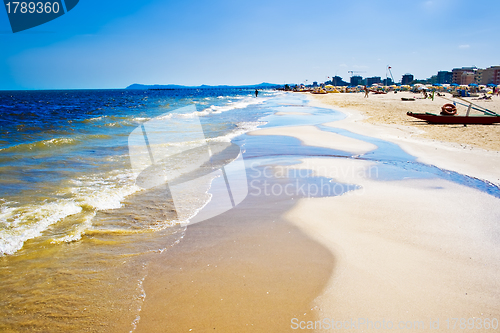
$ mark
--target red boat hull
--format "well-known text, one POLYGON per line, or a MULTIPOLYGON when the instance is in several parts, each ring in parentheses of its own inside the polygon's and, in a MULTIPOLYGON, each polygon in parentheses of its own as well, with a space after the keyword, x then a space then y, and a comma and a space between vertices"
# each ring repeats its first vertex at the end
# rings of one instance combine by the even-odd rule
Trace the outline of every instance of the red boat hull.
POLYGON ((500 116, 470 116, 444 115, 437 115, 425 113, 416 113, 408 112, 407 115, 416 118, 435 124, 476 124, 487 125, 496 123, 500 123, 500 116))

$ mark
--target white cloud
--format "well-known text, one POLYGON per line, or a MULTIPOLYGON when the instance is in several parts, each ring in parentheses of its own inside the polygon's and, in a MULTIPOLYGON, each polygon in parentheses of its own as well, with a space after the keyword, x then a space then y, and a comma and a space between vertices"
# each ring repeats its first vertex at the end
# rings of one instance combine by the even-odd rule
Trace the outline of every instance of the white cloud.
POLYGON ((459 45, 459 48, 462 49, 466 49, 470 48, 470 45, 466 44, 459 45))

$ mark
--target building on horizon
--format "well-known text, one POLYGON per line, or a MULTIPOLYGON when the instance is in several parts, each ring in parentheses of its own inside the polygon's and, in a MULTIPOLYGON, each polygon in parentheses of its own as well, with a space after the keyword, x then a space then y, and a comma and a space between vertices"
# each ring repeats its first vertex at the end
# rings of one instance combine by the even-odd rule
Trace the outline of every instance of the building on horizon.
POLYGON ((333 76, 331 80, 331 84, 335 86, 348 86, 349 84, 349 83, 344 81, 342 77, 338 76, 333 76))
POLYGON ((407 73, 402 76, 401 84, 404 85, 409 85, 413 80, 414 82, 414 76, 411 74, 407 73))
POLYGON ((363 85, 364 83, 363 77, 361 76, 355 75, 350 78, 350 85, 353 86, 363 85))
POLYGON ((477 67, 474 66, 470 67, 454 68, 452 71, 452 83, 460 85, 467 85, 471 83, 475 83, 475 77, 477 73, 478 69, 477 67))
POLYGON ((437 83, 442 84, 451 84, 453 81, 453 73, 449 71, 438 71, 437 76, 437 83))
POLYGON ((491 67, 481 70, 481 75, 477 78, 478 83, 483 85, 492 84, 500 85, 500 66, 491 66, 491 67))
POLYGON ((461 78, 461 85, 468 85, 474 83, 476 83, 476 78, 478 77, 480 78, 481 73, 478 74, 477 72, 463 72, 461 78))
POLYGON ((382 83, 383 83, 384 86, 390 86, 394 84, 393 80, 391 78, 387 78, 385 79, 384 79, 382 83))
POLYGON ((369 77, 371 78, 366 78, 366 85, 368 86, 372 85, 376 83, 379 84, 377 83, 382 83, 381 77, 369 77))
POLYGON ((451 71, 438 71, 437 75, 434 75, 427 79, 423 80, 415 80, 413 75, 406 73, 401 80, 401 84, 406 85, 413 83, 436 84, 434 83, 445 84, 470 85, 471 84, 486 85, 491 84, 500 85, 500 66, 494 66, 484 69, 477 68, 476 66, 455 68, 451 71))

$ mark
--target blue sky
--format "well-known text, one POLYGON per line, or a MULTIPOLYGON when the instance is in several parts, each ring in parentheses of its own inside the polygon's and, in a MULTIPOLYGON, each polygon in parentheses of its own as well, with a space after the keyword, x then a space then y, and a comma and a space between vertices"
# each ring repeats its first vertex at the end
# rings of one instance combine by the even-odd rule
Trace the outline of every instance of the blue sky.
POLYGON ((236 85, 266 82, 281 83, 321 82, 336 74, 348 80, 348 70, 363 71, 362 76, 386 76, 386 65, 391 65, 396 82, 406 73, 412 73, 418 78, 427 78, 441 70, 450 70, 455 67, 472 66, 483 68, 500 64, 499 22, 500 18, 500 1, 432 0, 366 0, 337 1, 333 0, 297 1, 184 0, 180 1, 152 0, 81 0, 73 10, 55 20, 29 30, 12 34, 5 9, 0 8, 0 89, 44 89, 123 88, 133 83, 153 84, 212 85, 223 84, 236 85))

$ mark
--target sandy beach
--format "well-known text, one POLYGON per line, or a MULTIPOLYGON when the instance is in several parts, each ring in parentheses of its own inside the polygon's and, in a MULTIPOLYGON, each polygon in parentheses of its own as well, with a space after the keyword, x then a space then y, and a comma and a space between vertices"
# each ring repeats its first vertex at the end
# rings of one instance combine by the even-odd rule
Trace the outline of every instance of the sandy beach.
MULTIPOLYGON (((429 329, 429 320, 441 320, 440 332, 453 331, 443 323, 448 318, 496 318, 500 315, 498 287, 499 258, 498 237, 491 234, 492 230, 497 233, 496 222, 500 216, 498 209, 489 209, 497 204, 497 199, 442 181, 407 180, 384 183, 347 177, 345 181, 355 181, 363 186, 363 193, 347 195, 341 197, 302 201, 286 215, 289 220, 330 250, 336 259, 336 265, 328 285, 314 302, 312 308, 316 309, 318 318, 330 318, 343 322, 350 320, 358 323, 362 331, 372 331, 368 325, 360 325, 363 321, 400 323, 404 322, 405 328, 419 327, 429 329)), ((323 160, 306 161, 307 168, 314 165, 323 170, 341 167, 335 162, 329 165, 323 160)), ((343 168, 367 168, 366 163, 347 163, 343 168)), ((352 328, 344 331, 358 331, 352 328)))
MULTIPOLYGON (((185 237, 178 246, 166 252, 150 266, 150 274, 144 283, 146 297, 137 331, 189 331, 256 332, 327 331, 338 329, 348 332, 390 331, 394 329, 447 332, 458 330, 452 318, 477 323, 500 318, 499 293, 500 253, 498 246, 500 239, 498 198, 483 191, 445 179, 409 177, 384 169, 384 165, 373 161, 353 158, 301 157, 299 164, 273 165, 273 181, 285 186, 292 180, 280 178, 284 168, 290 172, 310 170, 303 179, 308 182, 314 177, 326 177, 344 189, 347 183, 357 186, 336 196, 302 197, 259 196, 246 201, 231 212, 187 228, 185 237)), ((403 123, 380 126, 364 122, 362 110, 357 111, 351 108, 342 110, 348 115, 346 119, 325 124, 331 127, 395 142, 419 161, 498 184, 500 156, 495 152, 413 136, 422 131, 403 123)), ((367 142, 322 130, 315 126, 285 126, 258 130, 249 134, 254 137, 269 138, 271 144, 278 137, 297 138, 304 147, 321 147, 363 155, 378 148, 367 142)), ((328 95, 310 104, 324 108, 338 101, 328 95)), ((281 110, 277 115, 310 118, 311 113, 281 110)))
MULTIPOLYGON (((423 121, 407 116, 406 112, 421 113, 428 112, 438 114, 441 110, 441 106, 451 102, 437 96, 433 99, 421 99, 423 94, 408 92, 399 92, 395 94, 391 92, 385 95, 370 93, 368 98, 364 98, 364 93, 343 93, 320 95, 311 95, 315 101, 343 110, 354 110, 361 111, 364 116, 364 122, 380 125, 391 125, 396 128, 405 129, 413 136, 435 140, 461 144, 500 152, 500 143, 498 139, 500 135, 500 125, 478 125, 465 127, 461 125, 430 125, 423 121), (415 98, 415 101, 402 101, 401 98, 415 98)), ((479 100, 469 97, 463 98, 469 101, 500 114, 500 96, 492 96, 492 100, 479 100)), ((466 106, 458 106, 458 115, 465 115, 467 110, 466 106)), ((473 110, 471 115, 482 115, 482 113, 473 110)), ((446 99, 453 99, 450 94, 445 94, 446 99)))
MULTIPOLYGON (((406 115, 407 112, 427 112, 438 113, 442 105, 448 101, 437 98, 433 101, 429 100, 401 101, 401 97, 419 97, 419 95, 407 92, 400 92, 396 94, 378 95, 370 94, 369 98, 364 98, 364 94, 342 94, 310 95, 312 105, 340 110, 347 115, 347 119, 330 124, 335 127, 342 128, 359 133, 388 140, 396 143, 413 156, 417 157, 419 161, 446 169, 451 170, 489 181, 496 184, 500 184, 500 146, 498 139, 500 135, 500 125, 470 125, 466 127, 462 125, 432 125, 406 115)), ((500 112, 500 97, 493 97, 493 101, 471 101, 496 112, 500 112)), ((458 106, 458 114, 466 113, 466 108, 458 106)))

